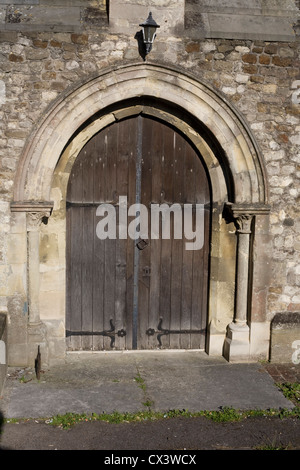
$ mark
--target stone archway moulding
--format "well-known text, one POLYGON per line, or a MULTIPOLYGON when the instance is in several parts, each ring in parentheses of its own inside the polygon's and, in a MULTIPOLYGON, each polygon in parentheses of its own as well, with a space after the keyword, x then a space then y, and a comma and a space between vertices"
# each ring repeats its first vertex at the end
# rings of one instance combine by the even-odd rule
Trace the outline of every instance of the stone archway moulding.
POLYGON ((77 130, 92 116, 101 110, 120 101, 145 96, 168 101, 182 108, 204 124, 210 130, 226 153, 235 188, 235 203, 266 204, 268 199, 268 192, 263 163, 257 146, 242 117, 227 101, 224 97, 214 91, 211 87, 196 80, 192 77, 172 69, 149 64, 138 64, 125 66, 105 73, 89 81, 67 95, 57 100, 47 113, 38 128, 25 147, 17 171, 14 188, 14 204, 29 202, 46 202, 50 200, 51 181, 58 161, 65 146, 77 130))

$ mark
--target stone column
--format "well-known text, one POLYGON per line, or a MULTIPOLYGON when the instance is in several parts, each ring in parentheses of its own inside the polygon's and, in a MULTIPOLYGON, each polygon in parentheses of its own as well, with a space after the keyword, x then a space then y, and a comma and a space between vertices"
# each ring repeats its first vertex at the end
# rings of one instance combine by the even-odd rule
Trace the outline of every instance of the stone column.
POLYGON ((27 226, 27 231, 28 273, 28 296, 29 318, 29 325, 35 326, 40 324, 39 301, 40 273, 39 272, 40 267, 39 252, 39 244, 40 226, 44 217, 49 217, 49 214, 45 211, 40 211, 36 212, 28 212, 26 216, 27 226))
POLYGON ((236 275, 235 304, 235 313, 233 321, 228 325, 224 348, 224 357, 229 361, 234 362, 249 361, 250 351, 250 329, 248 323, 249 292, 250 266, 250 248, 251 226, 253 218, 256 214, 263 214, 268 213, 270 207, 263 205, 248 205, 228 204, 227 206, 234 220, 237 227, 237 243, 236 264, 237 268, 236 275))
POLYGON ((240 326, 245 326, 247 323, 247 318, 248 298, 247 294, 248 288, 249 266, 249 259, 250 239, 251 229, 252 215, 245 214, 236 218, 236 224, 238 225, 237 234, 238 239, 237 242, 237 265, 236 288, 236 302, 234 323, 240 326))
POLYGON ((28 335, 27 352, 27 362, 33 365, 40 345, 44 348, 43 353, 43 359, 48 357, 45 352, 46 336, 46 325, 40 320, 39 298, 40 276, 40 261, 39 256, 40 234, 40 227, 45 218, 48 219, 51 213, 53 207, 53 203, 23 201, 25 202, 15 202, 11 203, 11 212, 21 212, 26 213, 27 250, 27 293, 28 309, 29 313, 27 331, 28 335))
POLYGON ((30 326, 40 325, 39 300, 39 271, 40 267, 39 254, 39 250, 40 226, 43 220, 49 218, 54 204, 50 202, 15 202, 11 203, 11 212, 21 212, 26 213, 27 248, 28 293, 29 321, 30 326))
POLYGON ((43 207, 39 207, 39 210, 31 211, 26 213, 27 236, 27 261, 28 283, 28 308, 29 312, 28 323, 28 358, 33 364, 41 345, 43 349, 43 359, 47 358, 46 349, 46 327, 40 318, 39 298, 40 290, 40 259, 39 255, 40 237, 40 227, 44 219, 50 217, 50 210, 48 210, 43 207))
POLYGON ((235 314, 233 322, 228 325, 227 335, 224 347, 224 356, 229 361, 245 361, 249 360, 250 341, 250 331, 247 323, 248 303, 249 268, 249 262, 250 240, 252 215, 244 214, 239 216, 235 219, 237 226, 237 257, 236 264, 237 268, 236 277, 235 304, 235 314))

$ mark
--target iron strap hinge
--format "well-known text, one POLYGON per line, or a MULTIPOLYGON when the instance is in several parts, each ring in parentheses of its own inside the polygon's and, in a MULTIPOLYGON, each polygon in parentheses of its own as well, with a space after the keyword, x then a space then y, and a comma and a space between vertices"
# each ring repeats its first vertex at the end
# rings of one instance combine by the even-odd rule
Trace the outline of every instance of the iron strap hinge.
POLYGON ((111 329, 109 330, 105 330, 100 332, 94 331, 74 331, 66 330, 66 337, 75 336, 96 336, 98 335, 110 337, 111 339, 110 347, 113 348, 114 346, 115 340, 115 336, 122 337, 126 336, 126 331, 123 329, 119 330, 115 333, 115 327, 111 318, 110 323, 111 329))
POLYGON ((147 329, 146 334, 149 336, 153 336, 157 333, 157 339, 160 346, 162 346, 161 339, 162 336, 164 336, 172 334, 204 334, 206 330, 204 329, 199 330, 187 329, 173 329, 175 330, 161 328, 163 327, 162 326, 163 318, 160 318, 159 325, 158 323, 157 332, 155 329, 151 328, 147 329))

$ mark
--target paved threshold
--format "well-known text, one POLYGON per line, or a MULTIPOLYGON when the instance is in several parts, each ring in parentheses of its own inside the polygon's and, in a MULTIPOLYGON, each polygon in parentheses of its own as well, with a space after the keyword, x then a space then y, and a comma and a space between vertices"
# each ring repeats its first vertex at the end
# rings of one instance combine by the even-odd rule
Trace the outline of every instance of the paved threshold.
POLYGON ((191 411, 216 410, 222 407, 231 407, 242 410, 253 409, 283 408, 292 409, 294 405, 282 395, 276 386, 273 379, 259 363, 239 364, 230 364, 223 358, 212 358, 202 351, 158 351, 101 352, 97 353, 68 353, 65 363, 42 368, 40 380, 36 379, 34 369, 9 368, 3 394, 0 403, 0 408, 5 418, 43 418, 69 412, 78 413, 88 413, 136 412, 144 410, 150 404, 153 411, 166 411, 174 409, 191 411))

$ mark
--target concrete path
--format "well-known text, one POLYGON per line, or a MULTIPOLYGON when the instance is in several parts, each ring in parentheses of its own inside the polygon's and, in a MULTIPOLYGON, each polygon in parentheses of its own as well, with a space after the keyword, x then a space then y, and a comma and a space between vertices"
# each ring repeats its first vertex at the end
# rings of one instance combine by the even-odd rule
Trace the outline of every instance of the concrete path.
POLYGON ((174 409, 194 411, 215 410, 226 406, 244 410, 251 409, 283 408, 292 409, 293 405, 276 387, 272 378, 260 364, 230 364, 222 358, 213 358, 200 351, 166 351, 140 352, 82 353, 69 353, 64 364, 42 369, 41 378, 37 380, 33 369, 10 368, 0 403, 0 408, 5 418, 43 418, 69 412, 80 413, 88 413, 135 412, 145 410, 149 405, 153 411, 166 411, 174 409))

